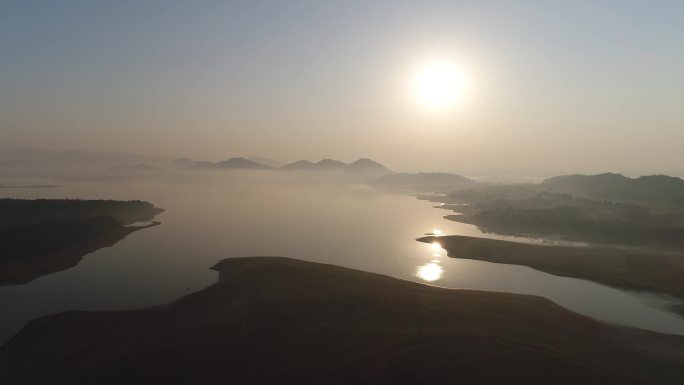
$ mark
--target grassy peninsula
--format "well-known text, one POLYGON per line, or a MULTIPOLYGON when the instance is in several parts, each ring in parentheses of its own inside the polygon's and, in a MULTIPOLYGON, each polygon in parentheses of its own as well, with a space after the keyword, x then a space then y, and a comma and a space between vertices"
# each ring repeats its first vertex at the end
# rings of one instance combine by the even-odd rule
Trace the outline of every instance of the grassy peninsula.
POLYGON ((684 375, 684 338, 607 325, 569 311, 539 297, 503 293, 443 289, 335 266, 274 257, 227 258, 214 267, 220 278, 216 284, 165 306, 130 311, 66 312, 34 320, 0 349, 0 376, 13 384, 56 383, 84 384, 97 383, 149 384, 224 383, 277 384, 492 384, 510 383, 575 385, 580 384, 676 384, 684 375))

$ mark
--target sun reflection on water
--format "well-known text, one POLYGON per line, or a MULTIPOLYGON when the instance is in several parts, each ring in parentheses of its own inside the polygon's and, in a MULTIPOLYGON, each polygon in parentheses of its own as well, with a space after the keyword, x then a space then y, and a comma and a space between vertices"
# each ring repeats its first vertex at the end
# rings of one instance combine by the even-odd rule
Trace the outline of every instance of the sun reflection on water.
POLYGON ((418 267, 416 274, 418 277, 426 281, 431 282, 438 280, 443 276, 444 270, 441 265, 435 262, 431 262, 424 265, 418 267))
MULTIPOLYGON (((427 282, 433 282, 442 278, 445 271, 441 263, 441 258, 445 255, 445 251, 442 247, 440 243, 436 241, 426 245, 431 251, 427 255, 430 261, 430 262, 417 266, 415 275, 419 278, 427 282)), ((442 231, 434 228, 433 234, 437 235, 441 235, 442 231)))

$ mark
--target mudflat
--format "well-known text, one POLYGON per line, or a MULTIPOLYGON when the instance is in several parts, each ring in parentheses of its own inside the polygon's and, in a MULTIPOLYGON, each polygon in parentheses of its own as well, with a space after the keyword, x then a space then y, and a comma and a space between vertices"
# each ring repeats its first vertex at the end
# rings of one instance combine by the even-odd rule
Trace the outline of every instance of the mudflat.
POLYGON ((32 321, 0 349, 0 377, 12 384, 64 383, 75 384, 196 384, 219 383, 252 384, 667 384, 680 384, 684 374, 684 337, 668 335, 608 325, 564 309, 541 297, 503 293, 444 289, 335 266, 276 257, 227 258, 212 268, 220 273, 218 283, 167 305, 133 311, 65 312, 32 321))

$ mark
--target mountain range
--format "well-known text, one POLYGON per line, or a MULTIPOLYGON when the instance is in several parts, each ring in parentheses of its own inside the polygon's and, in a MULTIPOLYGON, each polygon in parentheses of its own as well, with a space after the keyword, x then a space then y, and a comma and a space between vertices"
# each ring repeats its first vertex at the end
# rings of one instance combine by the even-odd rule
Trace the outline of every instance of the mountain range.
POLYGON ((201 161, 197 161, 191 164, 190 167, 196 169, 232 169, 255 170, 260 170, 271 169, 271 167, 267 166, 245 158, 241 157, 237 157, 235 158, 231 158, 223 161, 215 162, 201 161))
POLYGON ((272 159, 257 156, 247 157, 235 157, 216 162, 194 160, 186 157, 175 159, 148 156, 123 152, 98 152, 72 149, 66 150, 32 149, 14 149, 16 150, 0 151, 0 167, 6 175, 12 174, 21 175, 55 175, 65 171, 88 170, 92 172, 100 172, 105 171, 121 173, 128 172, 151 171, 171 166, 178 169, 235 170, 266 170, 273 169, 295 171, 342 171, 346 173, 371 177, 383 175, 391 172, 388 168, 367 158, 362 158, 348 164, 338 160, 324 159, 314 163, 307 160, 302 160, 285 165, 272 159))
MULTIPOLYGON (((10 177, 20 176, 61 177, 110 177, 113 173, 119 177, 133 173, 145 174, 170 168, 198 170, 273 170, 306 173, 317 172, 334 176, 370 180, 372 185, 383 188, 405 190, 443 192, 465 188, 484 187, 475 181, 456 174, 438 173, 395 173, 383 165, 368 158, 362 158, 350 163, 327 158, 315 162, 301 160, 284 165, 271 159, 260 157, 236 157, 217 162, 199 161, 188 158, 170 159, 123 152, 100 152, 80 150, 15 149, 0 152, 0 168, 3 176, 10 177)), ((652 175, 633 178, 615 173, 605 173, 594 175, 564 175, 545 179, 541 183, 527 186, 537 190, 601 200, 637 203, 656 210, 678 208, 684 211, 684 179, 665 175, 652 175)))
POLYGON ((301 160, 278 167, 272 167, 244 157, 237 157, 218 162, 198 161, 192 161, 186 158, 178 159, 173 162, 174 165, 196 169, 225 170, 235 169, 248 170, 275 170, 305 172, 338 172, 362 176, 375 177, 393 172, 383 165, 368 158, 362 158, 350 163, 345 163, 341 161, 332 159, 323 159, 317 162, 313 162, 306 160, 301 160))
POLYGON ((633 178, 614 173, 605 173, 594 175, 568 175, 549 178, 543 181, 539 186, 545 191, 568 194, 575 196, 611 201, 639 203, 652 208, 668 208, 672 206, 684 208, 684 182, 681 178, 664 175, 652 175, 633 178))

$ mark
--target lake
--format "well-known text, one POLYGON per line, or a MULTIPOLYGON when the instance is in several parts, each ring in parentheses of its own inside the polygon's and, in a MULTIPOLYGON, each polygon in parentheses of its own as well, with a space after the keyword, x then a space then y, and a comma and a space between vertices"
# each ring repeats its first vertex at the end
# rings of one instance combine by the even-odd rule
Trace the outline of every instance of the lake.
POLYGON ((602 320, 661 332, 684 335, 684 319, 660 308, 667 299, 651 295, 627 292, 586 281, 549 275, 526 267, 448 258, 441 248, 414 240, 438 228, 442 233, 489 237, 473 226, 442 219, 448 212, 434 208, 434 204, 408 195, 381 192, 368 187, 277 176, 268 172, 252 174, 218 172, 147 180, 96 182, 60 182, 60 187, 48 189, 0 189, 0 196, 22 198, 141 199, 167 210, 157 217, 162 225, 133 233, 112 247, 102 249, 88 255, 74 268, 39 278, 26 285, 0 287, 0 342, 8 339, 29 320, 52 313, 68 310, 127 309, 162 304, 215 283, 218 274, 208 268, 223 258, 253 256, 282 256, 338 265, 443 287, 501 291, 543 296, 571 310, 602 320))

